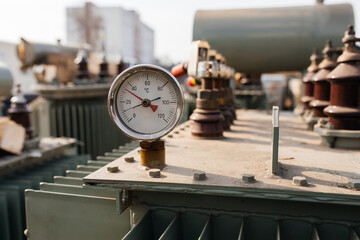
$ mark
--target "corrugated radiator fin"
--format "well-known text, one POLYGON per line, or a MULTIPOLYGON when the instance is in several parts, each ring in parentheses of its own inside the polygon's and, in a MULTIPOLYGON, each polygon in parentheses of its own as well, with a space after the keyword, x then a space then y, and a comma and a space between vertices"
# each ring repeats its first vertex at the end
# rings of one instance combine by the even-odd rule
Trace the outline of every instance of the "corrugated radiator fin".
POLYGON ((24 232, 26 227, 25 214, 25 207, 24 190, 30 188, 39 189, 39 182, 53 182, 53 176, 57 175, 64 176, 67 169, 76 169, 76 166, 80 164, 86 164, 88 159, 90 158, 89 155, 81 155, 77 156, 63 156, 25 170, 8 177, 0 179, 0 240, 16 240, 25 239, 24 232))
POLYGON ((323 239, 328 240, 338 240, 359 239, 359 225, 355 229, 350 222, 340 222, 334 223, 327 220, 320 220, 315 223, 310 219, 298 219, 283 217, 280 219, 276 216, 244 216, 224 213, 213 215, 204 212, 200 213, 189 211, 185 211, 177 212, 175 208, 174 211, 170 210, 149 210, 135 226, 130 231, 122 240, 153 240, 157 239, 162 240, 211 240, 215 239, 228 240, 278 240, 282 239, 307 240, 323 239))
POLYGON ((130 141, 115 125, 112 121, 109 116, 105 99, 87 99, 86 101, 74 100, 64 100, 51 102, 50 107, 50 130, 51 136, 55 136, 60 137, 64 136, 74 138, 83 143, 78 148, 80 154, 90 154, 94 158, 99 155, 103 155, 105 152, 124 144, 130 141))
POLYGON ((118 192, 113 190, 83 188, 83 182, 82 178, 101 167, 106 165, 117 158, 138 147, 138 142, 133 141, 109 152, 107 156, 99 156, 95 159, 82 161, 67 170, 64 170, 65 176, 60 175, 52 177, 53 181, 38 181, 36 188, 29 186, 25 192, 26 210, 26 220, 29 239, 45 240, 52 239, 103 239, 109 240, 121 239, 130 229, 130 213, 129 209, 125 210, 121 215, 116 214, 116 197, 118 192), (51 231, 45 231, 43 230, 51 227, 51 231), (63 231, 63 229, 73 229, 70 231, 63 231), (54 229, 53 226, 62 226, 54 229), (90 228, 88 226, 97 226, 90 228))

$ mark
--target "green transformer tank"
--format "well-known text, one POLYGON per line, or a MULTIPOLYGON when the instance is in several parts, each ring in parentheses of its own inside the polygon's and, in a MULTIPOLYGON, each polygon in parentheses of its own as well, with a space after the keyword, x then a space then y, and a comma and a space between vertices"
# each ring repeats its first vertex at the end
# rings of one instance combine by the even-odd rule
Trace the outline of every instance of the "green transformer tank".
POLYGON ((234 67, 237 71, 247 73, 260 73, 282 71, 301 71, 305 69, 308 64, 308 54, 315 47, 321 48, 324 42, 328 39, 332 39, 335 46, 341 46, 340 40, 347 25, 354 23, 354 15, 352 6, 349 4, 341 4, 331 5, 318 4, 310 6, 306 6, 228 10, 205 10, 197 11, 195 16, 193 32, 193 40, 204 40, 208 41, 211 47, 222 53, 226 58, 228 64, 234 67))

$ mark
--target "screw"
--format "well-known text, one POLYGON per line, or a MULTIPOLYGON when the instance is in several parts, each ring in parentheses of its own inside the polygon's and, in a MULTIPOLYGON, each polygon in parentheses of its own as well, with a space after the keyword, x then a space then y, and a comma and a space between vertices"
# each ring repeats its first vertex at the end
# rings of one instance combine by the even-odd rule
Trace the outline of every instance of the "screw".
POLYGON ((179 131, 174 131, 175 134, 179 134, 179 131))
POLYGON ((206 180, 207 176, 206 178, 206 173, 204 172, 195 172, 193 176, 194 179, 199 181, 206 180))
POLYGON ((116 173, 120 171, 119 170, 118 166, 111 166, 107 167, 108 172, 112 173, 116 173))
POLYGON ((131 163, 135 162, 134 157, 125 157, 125 161, 129 163, 131 163))
POLYGON ((168 137, 171 138, 174 136, 171 134, 169 134, 168 137))
POLYGON ((306 186, 307 184, 307 179, 305 177, 301 176, 294 176, 293 179, 293 184, 295 185, 302 186, 306 186))
POLYGON ((348 183, 348 184, 350 187, 355 189, 356 190, 360 190, 360 180, 358 179, 350 179, 348 183))
POLYGON ((246 182, 251 183, 255 182, 255 176, 252 174, 243 174, 242 176, 242 180, 246 182))
POLYGON ((154 178, 159 178, 161 175, 161 171, 158 169, 151 169, 149 172, 149 176, 150 176, 154 178))

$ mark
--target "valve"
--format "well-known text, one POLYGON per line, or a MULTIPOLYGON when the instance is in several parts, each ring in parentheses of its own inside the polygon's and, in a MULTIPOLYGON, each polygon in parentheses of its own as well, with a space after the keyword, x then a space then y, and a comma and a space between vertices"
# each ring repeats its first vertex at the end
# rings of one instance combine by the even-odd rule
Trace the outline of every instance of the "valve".
POLYGON ((171 73, 174 77, 178 79, 183 77, 187 75, 187 67, 188 63, 186 62, 182 63, 181 63, 175 66, 171 69, 171 73))

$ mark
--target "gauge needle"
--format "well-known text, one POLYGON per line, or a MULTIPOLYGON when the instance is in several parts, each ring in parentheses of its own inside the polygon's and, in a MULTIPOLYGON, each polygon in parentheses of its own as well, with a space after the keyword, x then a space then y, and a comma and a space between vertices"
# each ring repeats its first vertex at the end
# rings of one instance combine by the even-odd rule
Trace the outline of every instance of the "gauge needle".
MULTIPOLYGON (((156 105, 151 104, 149 105, 153 112, 155 112, 157 110, 158 106, 156 105)), ((128 92, 137 98, 141 101, 142 101, 144 100, 130 91, 126 89, 127 93, 128 92)), ((157 98, 153 100, 152 101, 159 99, 161 98, 157 98)), ((138 105, 139 106, 142 104, 138 105)), ((136 105, 135 107, 137 107, 136 105)))
MULTIPOLYGON (((125 110, 122 112, 125 112, 131 109, 138 108, 136 107, 142 106, 142 103, 141 103, 137 105, 136 105, 125 110)), ((157 97, 157 98, 150 100, 150 102, 155 101, 161 99, 161 97, 157 97)), ((156 106, 155 104, 154 106, 156 106)))

